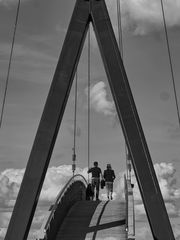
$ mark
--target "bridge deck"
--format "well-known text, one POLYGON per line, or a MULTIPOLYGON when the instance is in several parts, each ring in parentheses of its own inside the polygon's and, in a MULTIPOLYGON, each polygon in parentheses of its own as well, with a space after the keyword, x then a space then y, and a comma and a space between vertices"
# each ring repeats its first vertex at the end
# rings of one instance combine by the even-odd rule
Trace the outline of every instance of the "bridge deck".
POLYGON ((78 201, 72 208, 69 212, 62 225, 57 235, 55 240, 61 240, 59 239, 68 240, 99 240, 103 239, 112 240, 123 240, 127 239, 126 235, 125 226, 125 203, 114 201, 78 201))

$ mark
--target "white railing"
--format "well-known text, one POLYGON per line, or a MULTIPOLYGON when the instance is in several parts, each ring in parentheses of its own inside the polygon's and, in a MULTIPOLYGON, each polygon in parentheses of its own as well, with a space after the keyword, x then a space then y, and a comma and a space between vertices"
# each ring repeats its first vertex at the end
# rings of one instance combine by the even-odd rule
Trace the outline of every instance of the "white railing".
POLYGON ((54 202, 51 206, 50 205, 49 211, 45 217, 45 218, 41 227, 41 228, 38 233, 37 240, 46 239, 46 234, 50 227, 50 224, 52 220, 54 217, 54 215, 58 206, 61 201, 61 200, 69 187, 76 181, 80 180, 81 181, 87 186, 87 181, 84 176, 80 174, 76 174, 71 178, 69 180, 63 188, 59 193, 54 202))

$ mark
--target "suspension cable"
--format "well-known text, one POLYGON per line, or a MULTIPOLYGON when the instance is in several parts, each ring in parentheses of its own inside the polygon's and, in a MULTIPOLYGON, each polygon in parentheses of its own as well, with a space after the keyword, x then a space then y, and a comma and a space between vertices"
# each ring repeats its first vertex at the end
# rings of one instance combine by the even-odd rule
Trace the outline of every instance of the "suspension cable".
POLYGON ((166 21, 164 8, 163 1, 164 0, 160 0, 161 2, 162 13, 163 17, 163 21, 165 33, 167 48, 169 61, 171 73, 172 80, 174 93, 176 108, 178 120, 179 125, 180 127, 180 115, 178 103, 176 88, 174 73, 173 69, 172 58, 170 48, 168 33, 166 21))
MULTIPOLYGON (((88 170, 90 167, 90 77, 91 79, 90 70, 90 66, 91 68, 90 63, 90 41, 91 33, 90 26, 89 24, 88 39, 88 95, 87 93, 88 101, 87 99, 88 103, 88 170)), ((89 182, 89 173, 88 175, 88 184, 89 182)))
POLYGON ((5 85, 5 89, 4 93, 2 106, 0 118, 0 127, 1 129, 3 118, 5 105, 7 93, 8 86, 10 73, 12 60, 13 53, 15 40, 17 26, 18 24, 19 13, 20 7, 20 2, 21 4, 20 0, 18 2, 16 13, 16 16, 15 21, 13 34, 11 48, 9 61, 8 66, 6 81, 5 85))
MULTIPOLYGON (((123 37, 122 26, 121 9, 121 5, 120 0, 117 0, 117 15, 118 31, 118 39, 119 49, 121 54, 122 62, 124 57, 123 44, 123 37)), ((131 161, 128 149, 126 142, 125 143, 125 149, 126 165, 126 169, 127 179, 131 180, 131 161)))
POLYGON ((77 133, 76 135, 77 129, 77 83, 78 77, 78 73, 76 70, 75 79, 75 104, 74 109, 75 107, 74 112, 74 138, 73 145, 73 149, 72 162, 73 160, 72 168, 73 176, 74 176, 76 168, 76 162, 75 164, 76 160, 76 137, 77 133))

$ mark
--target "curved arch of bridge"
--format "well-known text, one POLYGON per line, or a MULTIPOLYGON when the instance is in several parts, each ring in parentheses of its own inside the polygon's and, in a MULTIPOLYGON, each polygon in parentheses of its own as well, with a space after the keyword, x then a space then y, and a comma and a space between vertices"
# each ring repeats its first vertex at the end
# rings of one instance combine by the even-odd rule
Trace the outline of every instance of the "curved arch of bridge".
POLYGON ((81 175, 80 174, 76 174, 67 182, 63 188, 59 193, 56 198, 56 199, 52 205, 50 206, 48 215, 45 218, 40 231, 38 235, 38 239, 54 239, 56 235, 58 230, 62 224, 69 210, 77 201, 82 201, 86 199, 86 192, 87 182, 85 178, 81 175))
POLYGON ((134 219, 133 198, 131 182, 125 178, 125 200, 107 201, 90 201, 86 200, 86 193, 87 181, 82 175, 78 174, 70 179, 58 195, 54 203, 50 207, 49 212, 45 219, 39 232, 37 240, 61 240, 59 239, 68 240, 102 239, 104 238, 113 237, 113 239, 120 239, 122 240, 135 238, 134 223, 134 219))

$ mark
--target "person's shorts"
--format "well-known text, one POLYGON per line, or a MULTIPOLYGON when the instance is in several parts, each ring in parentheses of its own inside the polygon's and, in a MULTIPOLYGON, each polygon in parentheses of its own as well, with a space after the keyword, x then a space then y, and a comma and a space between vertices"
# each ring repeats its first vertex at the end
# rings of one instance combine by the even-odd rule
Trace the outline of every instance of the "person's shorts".
POLYGON ((113 192, 113 182, 105 182, 106 189, 111 192, 113 192))
POLYGON ((92 178, 92 182, 91 182, 93 187, 96 187, 97 190, 99 190, 100 180, 99 178, 94 178, 96 177, 92 178))

